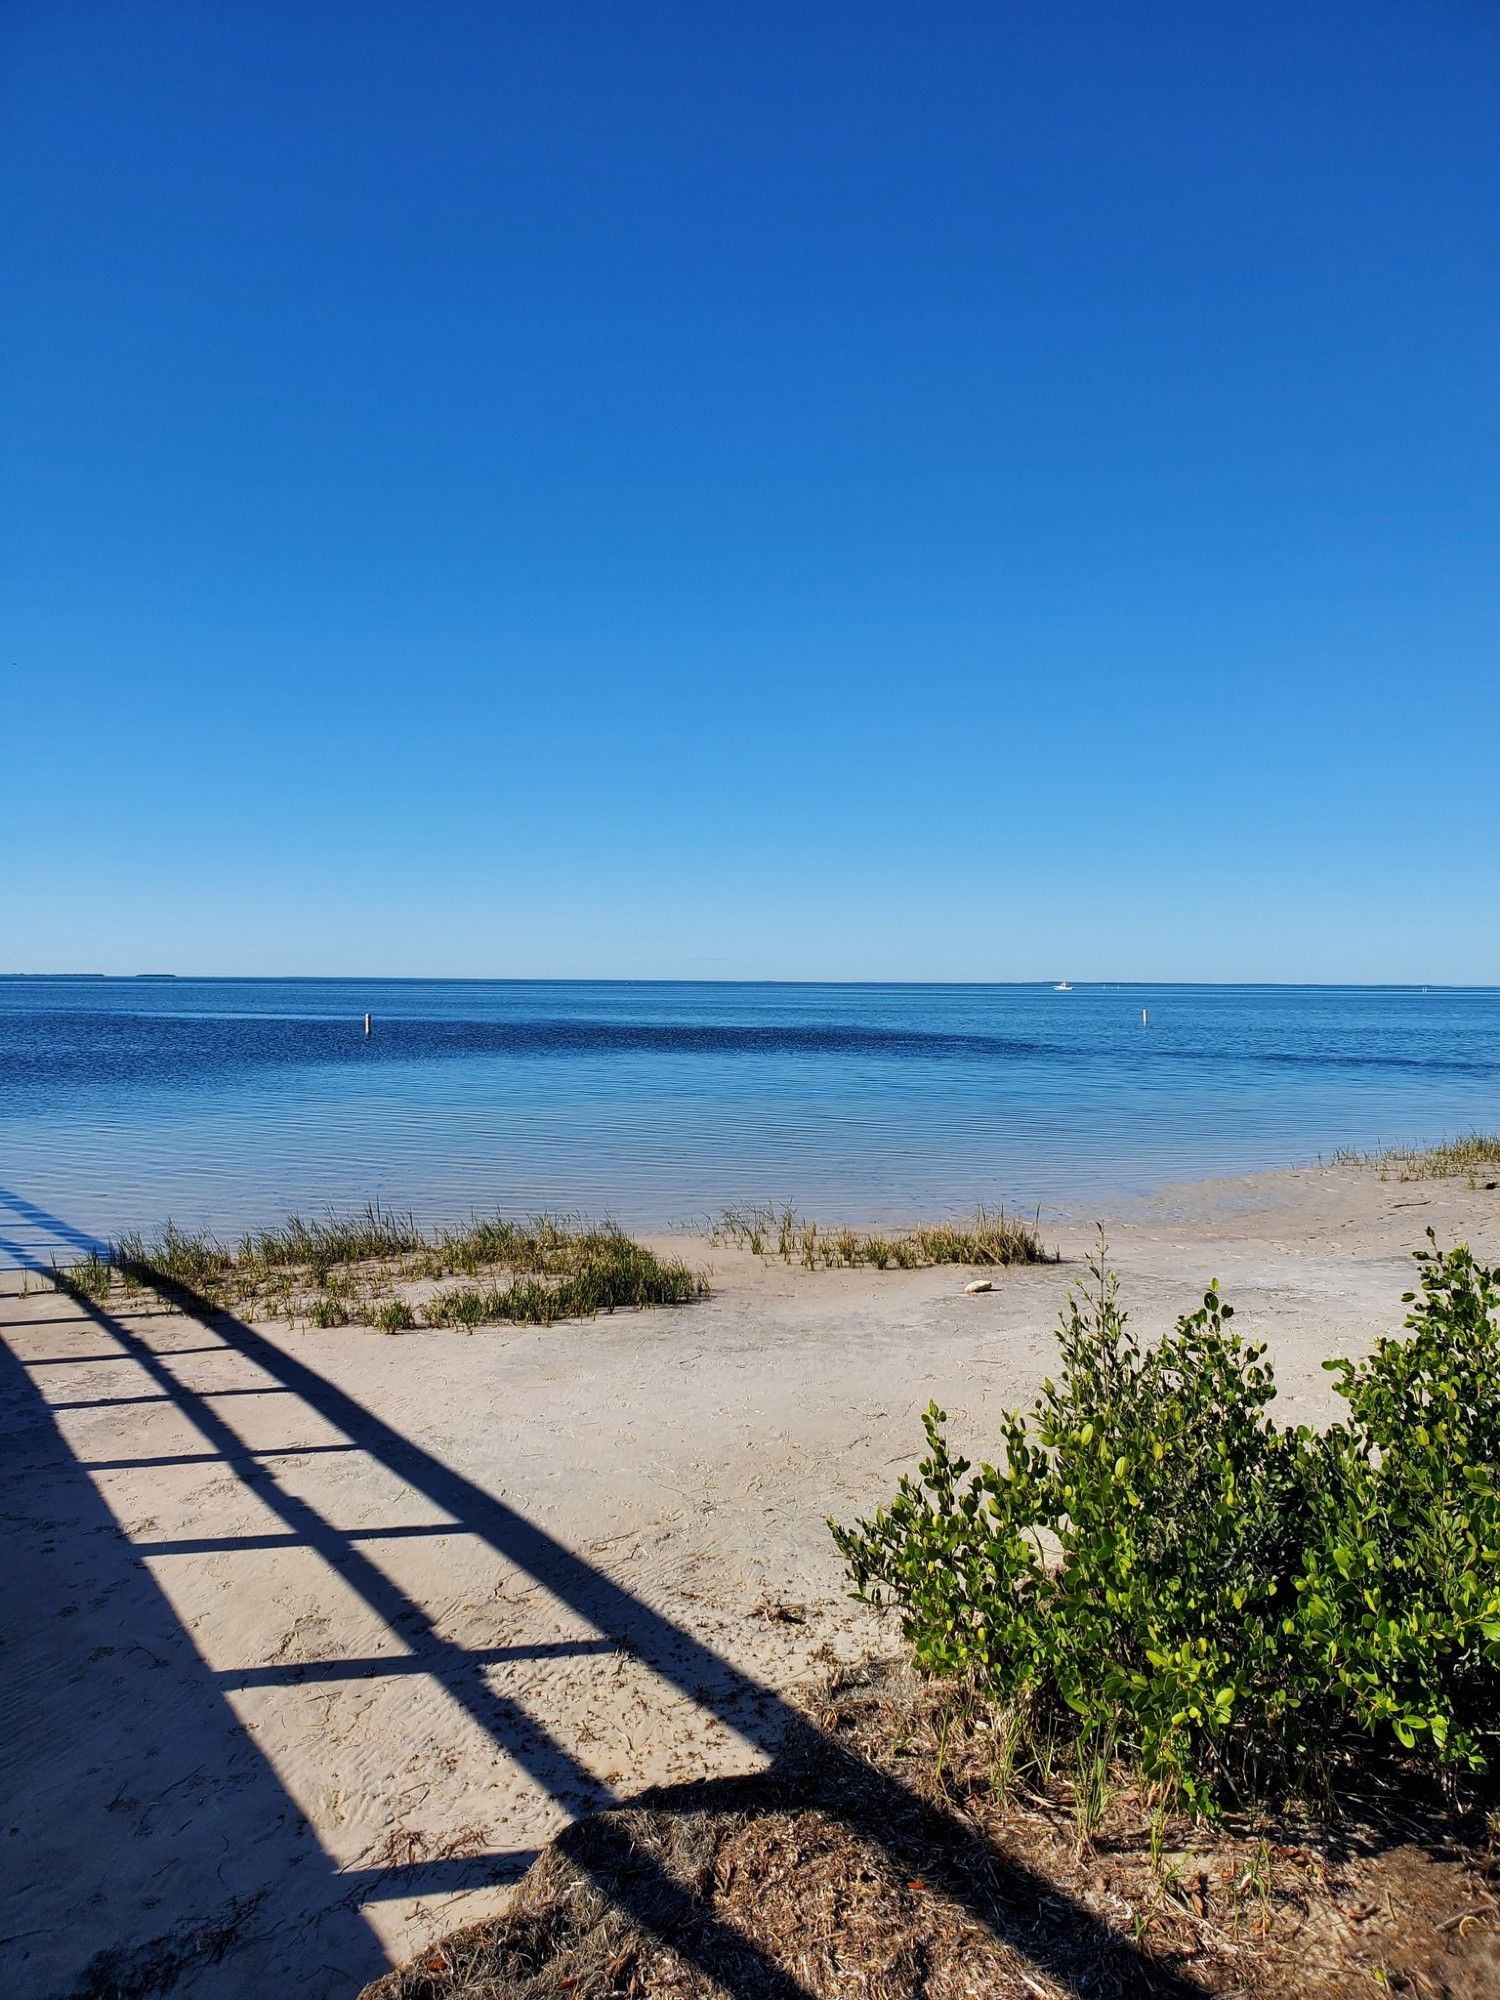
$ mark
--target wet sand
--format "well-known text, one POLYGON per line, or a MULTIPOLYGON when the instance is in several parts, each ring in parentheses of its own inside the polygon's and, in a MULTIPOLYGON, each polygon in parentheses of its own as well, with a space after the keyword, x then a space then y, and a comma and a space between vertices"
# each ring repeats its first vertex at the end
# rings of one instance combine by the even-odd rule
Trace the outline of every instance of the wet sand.
MULTIPOLYGON (((701 1305, 554 1327, 410 1334, 298 1330, 150 1310, 97 1314, 46 1288, 0 1297, 0 1452, 6 1587, 0 1726, 6 1807, 0 1831, 0 1987, 46 2000, 75 1995, 88 1970, 174 1972, 174 1994, 343 1996, 441 1931, 495 1911, 532 1855, 570 1816, 655 1785, 755 1769, 773 1753, 787 1698, 838 1659, 895 1647, 896 1632, 847 1599, 824 1519, 869 1510, 918 1454, 921 1409, 937 1399, 963 1448, 989 1448, 1003 1407, 1030 1397, 1053 1362, 1056 1315, 1092 1241, 1086 1223, 1049 1229, 1066 1262, 1000 1273, 990 1294, 964 1295, 965 1271, 806 1273, 693 1239, 661 1242, 713 1271, 714 1295, 701 1305)), ((1218 1275, 1247 1335, 1270 1343, 1285 1419, 1325 1420, 1335 1405, 1321 1361, 1396 1328, 1424 1227, 1500 1258, 1500 1193, 1455 1182, 1401 1183, 1342 1167, 1175 1189, 1109 1225, 1111 1256, 1140 1329, 1161 1329, 1218 1275)))

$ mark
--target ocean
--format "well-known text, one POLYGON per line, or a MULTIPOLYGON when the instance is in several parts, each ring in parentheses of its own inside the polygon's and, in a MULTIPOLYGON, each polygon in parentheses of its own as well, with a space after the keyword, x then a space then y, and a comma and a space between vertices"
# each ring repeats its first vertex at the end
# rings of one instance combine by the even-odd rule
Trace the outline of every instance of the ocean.
POLYGON ((437 1223, 486 1212, 583 1214, 646 1229, 698 1224, 727 1205, 790 1200, 815 1218, 883 1223, 961 1213, 981 1202, 1053 1214, 1122 1205, 1168 1183, 1310 1161, 1341 1148, 1424 1142, 1500 1122, 1500 989, 931 985, 0 978, 0 1260, 48 1262, 64 1245, 172 1221, 228 1234, 290 1214, 342 1213, 374 1201, 437 1223))

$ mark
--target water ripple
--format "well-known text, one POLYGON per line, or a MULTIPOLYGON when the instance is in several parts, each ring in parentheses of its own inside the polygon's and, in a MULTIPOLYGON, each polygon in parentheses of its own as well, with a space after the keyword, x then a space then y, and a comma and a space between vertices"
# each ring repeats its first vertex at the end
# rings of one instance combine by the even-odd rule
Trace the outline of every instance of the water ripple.
POLYGON ((568 1207, 658 1226, 757 1196, 792 1197, 825 1215, 873 1221, 962 1208, 980 1199, 1052 1203, 1104 1200, 1182 1177, 1271 1166, 1348 1145, 1417 1141, 1500 1120, 1500 992, 1403 989, 880 987, 491 982, 0 981, 0 1176, 19 1195, 93 1235, 175 1218, 233 1229, 285 1213, 387 1199, 437 1218, 484 1208, 568 1207))

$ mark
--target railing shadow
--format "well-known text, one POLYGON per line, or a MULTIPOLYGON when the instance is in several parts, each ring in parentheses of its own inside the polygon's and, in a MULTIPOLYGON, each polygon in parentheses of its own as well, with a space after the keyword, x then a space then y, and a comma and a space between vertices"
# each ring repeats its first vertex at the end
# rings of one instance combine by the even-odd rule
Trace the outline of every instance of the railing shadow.
POLYGON ((19 1998, 79 1991, 68 1938, 82 1904, 95 1903, 90 1927, 124 1941, 84 1971, 97 1993, 156 1993, 152 1979, 174 1968, 184 1982, 233 1953, 237 1991, 271 1992, 287 1950, 288 1903, 310 1914, 296 1950, 307 1966, 306 2000, 339 2000, 384 1969, 386 1957, 360 1906, 357 1886, 344 1880, 195 1651, 173 1607, 62 1436, 27 1367, 0 1340, 0 1514, 4 1521, 3 1643, 0 1647, 0 1752, 6 1804, 0 1849, 0 1989, 19 1998), (144 1837, 191 1794, 203 1804, 160 1875, 162 1852, 144 1837), (102 1601, 89 1620, 94 1661, 67 1658, 66 1639, 81 1603, 102 1601))
MULTIPOLYGON (((560 1650, 628 1652, 663 1682, 733 1728, 768 1759, 763 1778, 733 1781, 732 1797, 770 1810, 793 1796, 800 1807, 819 1807, 916 1875, 942 1869, 942 1887, 977 1920, 1066 1992, 1158 1995, 1167 2000, 1203 2000, 1204 1988, 1122 1937, 1083 1904, 979 1835, 968 1823, 919 1799, 897 1780, 872 1769, 780 1695, 659 1612, 512 1507, 418 1445, 334 1383, 244 1322, 187 1291, 160 1290, 199 1328, 243 1357, 347 1440, 346 1448, 363 1454, 444 1512, 444 1532, 467 1532, 546 1589, 598 1635, 560 1650)), ((433 1676, 499 1747, 571 1813, 621 1803, 537 1717, 490 1687, 484 1672, 496 1655, 464 1648, 441 1633, 428 1613, 364 1551, 359 1533, 336 1527, 278 1477, 274 1456, 247 1448, 208 1393, 188 1387, 124 1320, 74 1291, 79 1310, 120 1345, 202 1434, 210 1449, 283 1524, 272 1540, 315 1550, 401 1640, 408 1651, 397 1657, 251 1670, 259 1686, 273 1675, 418 1673, 433 1676)), ((807 2000, 807 1990, 697 1897, 608 1829, 569 1838, 570 1855, 636 1923, 691 1959, 729 1994, 755 2000, 807 2000)), ((703 1810, 718 1796, 714 1780, 652 1792, 652 1810, 703 1810)), ((530 1857, 492 1857, 519 1865, 530 1857)))

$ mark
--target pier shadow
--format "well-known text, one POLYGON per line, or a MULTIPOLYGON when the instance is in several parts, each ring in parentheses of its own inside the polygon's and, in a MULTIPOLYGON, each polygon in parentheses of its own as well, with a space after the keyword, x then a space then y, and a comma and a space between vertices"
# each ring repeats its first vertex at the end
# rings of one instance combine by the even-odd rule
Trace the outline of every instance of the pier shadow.
MULTIPOLYGON (((212 1392, 191 1388, 127 1320, 74 1293, 74 1306, 199 1432, 205 1447, 190 1462, 217 1462, 271 1511, 281 1525, 269 1536, 213 1539, 212 1553, 254 1546, 303 1547, 318 1554, 407 1649, 397 1656, 271 1664, 207 1677, 220 1704, 228 1688, 419 1675, 439 1683, 494 1744, 573 1818, 623 1803, 537 1715, 490 1686, 486 1671, 500 1659, 625 1654, 754 1746, 767 1760, 763 1775, 652 1790, 651 1811, 701 1812, 728 1801, 737 1812, 819 1808, 912 1873, 930 1880, 1067 1993, 1205 2000, 1203 1987, 1120 1936, 1081 1903, 977 1833, 969 1823, 928 1803, 845 1748, 780 1695, 644 1602, 524 1515, 414 1442, 334 1383, 233 1315, 186 1291, 163 1288, 194 1344, 205 1338, 254 1364, 269 1384, 333 1428, 343 1442, 322 1449, 360 1453, 442 1511, 442 1523, 404 1532, 472 1535, 557 1598, 594 1636, 542 1647, 475 1651, 443 1635, 425 1608, 381 1568, 364 1544, 393 1530, 340 1528, 278 1477, 277 1455, 245 1444, 212 1392)), ((565 1836, 570 1856, 630 1919, 689 1959, 737 2000, 808 2000, 807 1990, 620 1832, 620 1821, 583 1820, 565 1836)), ((528 1853, 497 1853, 437 1864, 338 1874, 329 1894, 415 1893, 511 1877, 530 1862, 528 1853)), ((155 1589, 142 1565, 145 1557, 209 1552, 205 1541, 146 1541, 133 1550, 122 1540, 120 1555, 148 1600, 155 1589)), ((377 1969, 352 1909, 350 1930, 339 1937, 352 1976, 377 1969)), ((158 1592, 151 1613, 162 1638, 173 1618, 158 1592)), ((261 1772, 256 1811, 273 1810, 261 1772)), ((93 1521, 118 1532, 97 1499, 93 1521)))

